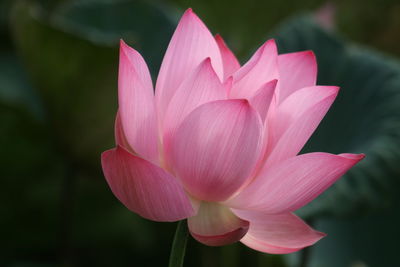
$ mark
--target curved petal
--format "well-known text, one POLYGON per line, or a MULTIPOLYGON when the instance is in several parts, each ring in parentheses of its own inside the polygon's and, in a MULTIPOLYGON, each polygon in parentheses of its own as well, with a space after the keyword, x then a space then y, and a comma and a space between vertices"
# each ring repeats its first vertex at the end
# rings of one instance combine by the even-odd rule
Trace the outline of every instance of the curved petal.
POLYGON ((188 218, 188 226, 191 234, 195 239, 204 244, 211 246, 220 246, 230 244, 238 241, 246 234, 248 227, 248 222, 241 219, 234 215, 230 209, 215 202, 202 202, 196 216, 188 218))
POLYGON ((186 116, 197 107, 207 102, 226 99, 227 95, 227 91, 225 87, 221 82, 212 67, 210 58, 206 58, 197 68, 181 85, 176 92, 170 103, 165 116, 163 130, 164 134, 164 138, 169 138, 186 116))
POLYGON ((218 45, 221 54, 224 72, 224 81, 241 67, 237 59, 230 49, 228 47, 221 36, 218 33, 215 37, 215 39, 218 45))
POLYGON ((269 107, 273 98, 275 90, 277 83, 277 79, 270 81, 263 85, 256 92, 249 100, 250 103, 259 113, 263 122, 265 121, 269 107))
POLYGON ((124 132, 123 129, 119 112, 117 112, 115 121, 114 130, 115 141, 117 146, 121 146, 122 147, 128 151, 132 153, 135 153, 131 147, 130 146, 127 140, 124 132))
POLYGON ((317 73, 317 64, 315 54, 311 51, 303 51, 292 53, 282 54, 278 56, 279 80, 278 86, 279 90, 279 100, 280 104, 283 100, 297 90, 302 88, 316 85, 317 73))
POLYGON ((197 16, 191 9, 188 9, 182 17, 173 35, 163 60, 157 80, 156 89, 156 98, 159 115, 162 117, 166 110, 169 103, 175 92, 186 77, 188 77, 201 62, 208 57, 210 57, 214 68, 219 78, 222 80, 223 72, 222 60, 218 46, 214 38, 202 21, 197 16))
POLYGON ((269 168, 264 169, 253 182, 244 189, 234 198, 226 202, 232 206, 241 209, 250 209, 262 211, 266 213, 273 214, 295 211, 311 201, 329 187, 359 161, 364 158, 364 154, 344 154, 336 155, 325 153, 310 153, 294 157, 269 168))
POLYGON ((142 157, 153 162, 158 162, 159 153, 158 152, 158 130, 154 99, 153 88, 149 72, 145 62, 138 52, 128 46, 121 39, 119 68, 118 87, 119 114, 123 130, 126 138, 132 149, 142 157))
POLYGON ((278 74, 277 57, 278 57, 276 44, 274 40, 268 40, 264 45, 259 48, 248 62, 240 69, 233 74, 234 82, 231 92, 230 98, 244 98, 248 99, 255 94, 256 91, 265 83, 274 79, 278 79, 278 74))
POLYGON ((244 210, 233 210, 236 215, 250 222, 249 229, 246 235, 242 238, 241 242, 251 248, 263 252, 273 254, 285 254, 294 252, 306 247, 314 244, 326 235, 313 229, 302 220, 294 214, 288 213, 274 215, 270 215, 252 211, 244 210))
POLYGON ((194 215, 195 212, 188 197, 182 187, 175 178, 164 170, 157 166, 128 152, 121 147, 120 147, 103 152, 102 157, 102 168, 107 181, 114 195, 129 209, 145 218, 156 221, 177 221, 194 215))
POLYGON ((269 147, 266 166, 274 165, 275 163, 297 155, 315 130, 329 109, 337 95, 339 88, 334 86, 314 86, 301 89, 291 95, 280 105, 276 108, 274 115, 268 123, 269 135, 269 147))
POLYGON ((261 146, 262 124, 259 116, 255 110, 251 108, 247 100, 221 100, 204 104, 189 114, 179 127, 169 143, 165 142, 166 152, 171 167, 189 192, 199 199, 207 201, 219 201, 227 199, 243 184, 252 170, 260 153, 261 146))

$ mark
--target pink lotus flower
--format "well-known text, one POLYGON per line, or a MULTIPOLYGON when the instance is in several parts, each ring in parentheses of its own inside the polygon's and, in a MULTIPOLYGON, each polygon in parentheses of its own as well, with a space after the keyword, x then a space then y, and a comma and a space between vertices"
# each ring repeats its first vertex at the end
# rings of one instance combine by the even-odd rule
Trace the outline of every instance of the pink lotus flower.
POLYGON ((175 221, 187 218, 190 234, 200 242, 210 246, 228 244, 239 240, 246 245, 259 251, 278 254, 293 252, 313 244, 325 235, 310 227, 292 212, 304 206, 324 191, 349 169, 362 159, 365 155, 316 153, 297 155, 328 110, 338 93, 338 86, 316 86, 317 67, 314 54, 309 51, 278 55, 275 40, 269 40, 259 48, 248 62, 242 68, 220 36, 213 37, 201 20, 190 9, 185 12, 170 42, 158 76, 154 95, 152 81, 145 62, 139 53, 121 41, 119 73, 119 109, 115 125, 116 147, 101 154, 104 174, 113 193, 127 208, 145 218, 156 221, 175 221))

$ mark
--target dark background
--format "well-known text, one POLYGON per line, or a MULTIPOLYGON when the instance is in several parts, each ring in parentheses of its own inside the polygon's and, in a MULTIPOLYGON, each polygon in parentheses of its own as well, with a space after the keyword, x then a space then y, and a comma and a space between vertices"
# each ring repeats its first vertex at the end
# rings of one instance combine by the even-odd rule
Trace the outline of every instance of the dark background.
POLYGON ((170 37, 180 16, 186 8, 192 7, 214 33, 220 33, 243 63, 260 44, 271 37, 276 37, 280 53, 310 49, 315 51, 319 65, 318 84, 341 85, 340 95, 303 152, 312 151, 366 153, 366 159, 320 197, 298 213, 328 236, 310 249, 287 256, 274 256, 252 251, 240 243, 219 248, 206 247, 193 240, 189 241, 185 266, 203 267, 275 266, 350 267, 393 266, 398 264, 399 215, 400 139, 400 2, 396 0, 342 0, 327 2, 319 0, 219 1, 170 0, 166 1, 98 0, 31 1, 1 0, 0 5, 0 164, 0 266, 166 266, 175 227, 175 223, 156 223, 143 219, 124 208, 111 193, 101 172, 100 153, 113 146, 113 122, 117 104, 117 90, 118 42, 121 37, 144 56, 155 78, 170 37))

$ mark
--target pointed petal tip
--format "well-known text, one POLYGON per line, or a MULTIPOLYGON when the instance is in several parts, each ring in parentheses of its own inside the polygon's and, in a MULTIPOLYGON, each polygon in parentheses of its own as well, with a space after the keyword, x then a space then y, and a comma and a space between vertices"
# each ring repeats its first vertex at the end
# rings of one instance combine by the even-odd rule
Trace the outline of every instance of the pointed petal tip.
POLYGON ((305 50, 301 52, 296 52, 299 53, 303 53, 305 55, 310 56, 316 58, 316 56, 314 52, 312 51, 314 50, 305 50))
POLYGON ((355 160, 357 162, 358 162, 365 158, 367 156, 363 153, 357 154, 345 153, 343 153, 338 155, 344 157, 348 159, 355 160))
POLYGON ((131 47, 121 38, 120 41, 120 47, 121 51, 128 49, 134 49, 131 47))
POLYGON ((277 49, 277 45, 275 39, 272 38, 272 39, 267 40, 264 44, 265 47, 271 45, 271 46, 275 46, 277 49))
POLYGON ((277 82, 278 84, 278 79, 274 79, 270 81, 266 83, 265 83, 264 87, 265 85, 276 86, 277 82))
POLYGON ((211 59, 212 58, 208 57, 205 59, 204 60, 201 64, 202 64, 212 67, 211 60, 211 59))
POLYGON ((198 20, 199 21, 203 24, 202 20, 201 20, 193 10, 192 8, 190 8, 186 9, 186 10, 182 16, 182 19, 186 18, 198 20))

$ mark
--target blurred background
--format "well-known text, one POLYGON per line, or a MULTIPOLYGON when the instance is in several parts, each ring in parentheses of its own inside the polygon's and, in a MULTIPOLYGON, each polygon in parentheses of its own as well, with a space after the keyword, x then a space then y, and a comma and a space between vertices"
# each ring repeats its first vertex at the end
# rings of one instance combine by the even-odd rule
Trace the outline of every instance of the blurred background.
POLYGON ((113 123, 117 105, 117 90, 118 42, 121 37, 145 57, 155 78, 167 45, 179 18, 186 8, 192 7, 214 33, 220 33, 243 63, 260 44, 271 37, 276 38, 281 53, 311 49, 316 53, 319 66, 318 84, 341 85, 341 91, 331 110, 303 151, 313 151, 365 153, 368 157, 326 192, 297 213, 320 231, 328 233, 327 237, 311 248, 286 256, 267 255, 250 250, 240 243, 218 248, 209 248, 190 239, 185 265, 197 267, 284 266, 338 267, 397 266, 400 215, 400 2, 396 0, 340 0, 327 2, 323 0, 258 0, 237 1, 229 0, 151 0, 48 0, 34 1, 0 0, 0 158, 1 166, 0 193, 0 266, 166 266, 175 227, 175 223, 157 223, 145 220, 130 212, 112 195, 101 172, 100 153, 113 146, 113 123))

